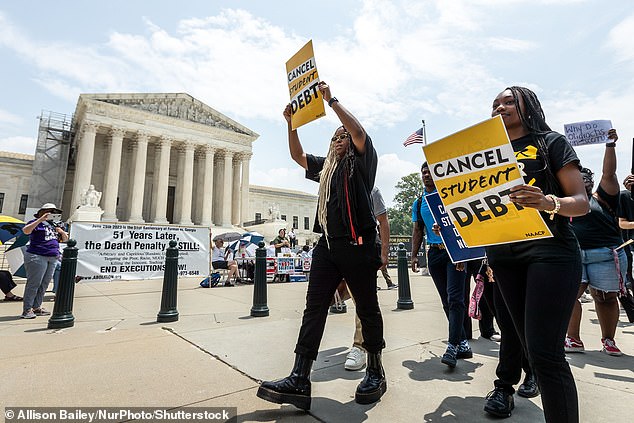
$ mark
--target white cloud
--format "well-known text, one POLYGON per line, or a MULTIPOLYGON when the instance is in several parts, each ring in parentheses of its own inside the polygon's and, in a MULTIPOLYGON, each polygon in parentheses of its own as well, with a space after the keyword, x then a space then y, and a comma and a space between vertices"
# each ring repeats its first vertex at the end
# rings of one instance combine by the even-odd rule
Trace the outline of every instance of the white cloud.
POLYGON ((315 195, 317 195, 318 188, 318 184, 305 178, 305 170, 298 166, 293 168, 280 167, 261 170, 252 168, 250 170, 250 184, 265 186, 271 186, 304 192, 315 195))
POLYGON ((628 16, 611 30, 607 41, 607 45, 614 50, 617 55, 617 59, 621 61, 630 60, 630 61, 634 59, 634 15, 628 16))
MULTIPOLYGON (((408 161, 400 159, 396 154, 386 154, 379 156, 377 170, 375 185, 380 189, 387 206, 390 207, 393 205, 393 199, 396 193, 396 185, 402 177, 419 171, 422 160, 422 152, 414 153, 411 155, 420 157, 421 162, 418 164, 408 161)), ((413 151, 421 147, 413 146, 409 147, 413 151)))
POLYGON ((36 144, 36 139, 30 137, 18 136, 0 138, 0 151, 5 151, 21 153, 33 155, 35 154, 36 144))
POLYGON ((5 110, 0 109, 0 125, 4 126, 5 125, 18 125, 23 123, 23 119, 19 116, 5 110))

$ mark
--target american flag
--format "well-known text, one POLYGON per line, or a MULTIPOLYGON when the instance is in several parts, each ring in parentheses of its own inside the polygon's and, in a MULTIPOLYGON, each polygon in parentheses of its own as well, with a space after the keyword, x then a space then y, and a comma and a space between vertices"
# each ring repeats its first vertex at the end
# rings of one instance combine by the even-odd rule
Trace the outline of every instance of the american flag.
POLYGON ((425 143, 424 134, 424 128, 420 128, 420 129, 413 133, 409 136, 407 138, 403 143, 404 146, 406 146, 417 143, 425 143))

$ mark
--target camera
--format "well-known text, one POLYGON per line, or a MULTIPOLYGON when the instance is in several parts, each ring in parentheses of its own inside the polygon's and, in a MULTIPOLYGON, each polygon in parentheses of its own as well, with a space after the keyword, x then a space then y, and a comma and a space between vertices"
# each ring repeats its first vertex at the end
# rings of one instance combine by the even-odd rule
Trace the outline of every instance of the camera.
POLYGON ((47 217, 46 221, 47 220, 49 222, 56 222, 61 223, 62 215, 60 214, 56 214, 50 213, 47 217))

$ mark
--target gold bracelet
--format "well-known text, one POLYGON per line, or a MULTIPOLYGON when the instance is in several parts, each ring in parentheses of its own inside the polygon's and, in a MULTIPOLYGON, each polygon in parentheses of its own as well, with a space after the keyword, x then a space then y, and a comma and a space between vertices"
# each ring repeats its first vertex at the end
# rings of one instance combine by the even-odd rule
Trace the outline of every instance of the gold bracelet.
POLYGON ((553 210, 544 210, 544 212, 550 215, 550 220, 554 220, 554 216, 560 211, 561 205, 560 201, 559 200, 555 195, 549 194, 544 197, 551 199, 554 202, 555 206, 553 210))

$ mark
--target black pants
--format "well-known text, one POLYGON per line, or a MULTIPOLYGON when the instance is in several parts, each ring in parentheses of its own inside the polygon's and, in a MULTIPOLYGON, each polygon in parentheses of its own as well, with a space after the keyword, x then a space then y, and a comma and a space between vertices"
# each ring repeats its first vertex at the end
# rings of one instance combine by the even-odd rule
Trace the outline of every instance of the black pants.
MULTIPOLYGON (((483 294, 480 300, 479 305, 481 314, 481 318, 478 322, 481 337, 489 338, 495 333, 494 320, 493 289, 493 285, 485 278, 483 294)), ((471 280, 475 280, 479 270, 482 265, 482 260, 471 260, 466 263, 466 268, 467 274, 465 284, 465 306, 468 311, 471 295, 471 280)), ((472 319, 467 312, 464 319, 464 326, 465 334, 467 339, 472 339, 472 319)))
MULTIPOLYGON (((526 351, 530 366, 536 375, 541 394, 545 418, 547 422, 579 422, 578 401, 576 387, 570 368, 565 358, 564 341, 569 320, 579 287, 581 276, 580 256, 565 263, 530 262, 530 257, 518 257, 510 263, 496 263, 493 267, 495 278, 521 344, 526 351)), ((502 340, 507 335, 503 331, 502 340)))
POLYGON ((377 296, 377 271, 381 264, 380 256, 375 244, 375 234, 363 235, 364 245, 352 245, 346 240, 330 240, 330 250, 327 246, 323 235, 313 251, 305 309, 296 347, 295 353, 307 356, 313 360, 317 357, 319 346, 321 341, 330 304, 338 284, 345 279, 356 304, 356 312, 362 324, 363 346, 369 353, 378 353, 384 348, 383 331, 383 322, 377 296))
POLYGON ((0 270, 0 289, 5 295, 9 293, 11 290, 17 286, 14 282, 12 276, 12 274, 8 271, 4 270, 0 270))
POLYGON ((456 265, 452 263, 450 258, 446 250, 437 248, 430 248, 428 252, 428 268, 433 281, 440 296, 444 311, 448 319, 449 327, 448 342, 454 345, 456 345, 467 338, 464 329, 464 316, 466 312, 465 302, 464 298, 466 271, 460 271, 456 270, 456 265))
POLYGON ((510 393, 515 393, 514 385, 518 384, 521 378, 522 369, 528 374, 532 373, 523 347, 512 320, 509 312, 498 288, 496 283, 490 283, 493 296, 493 300, 496 312, 496 318, 500 329, 501 337, 498 365, 496 369, 496 374, 498 378, 494 383, 495 388, 501 388, 510 393))

